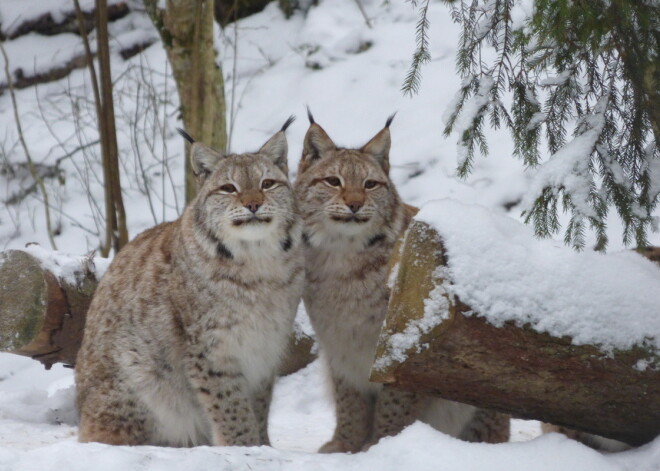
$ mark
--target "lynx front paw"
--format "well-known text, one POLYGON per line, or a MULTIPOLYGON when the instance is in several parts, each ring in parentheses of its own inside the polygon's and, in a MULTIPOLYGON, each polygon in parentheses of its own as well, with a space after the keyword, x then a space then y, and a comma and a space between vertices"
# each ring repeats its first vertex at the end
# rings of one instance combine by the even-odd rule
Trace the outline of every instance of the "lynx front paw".
POLYGON ((360 447, 352 446, 346 442, 341 440, 333 439, 325 444, 319 449, 319 453, 354 453, 360 451, 360 447))

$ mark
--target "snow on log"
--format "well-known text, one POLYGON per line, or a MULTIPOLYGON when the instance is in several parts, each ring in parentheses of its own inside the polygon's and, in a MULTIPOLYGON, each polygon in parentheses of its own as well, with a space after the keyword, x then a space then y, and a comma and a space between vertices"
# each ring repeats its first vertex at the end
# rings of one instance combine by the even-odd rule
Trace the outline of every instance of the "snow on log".
POLYGON ((393 288, 388 313, 378 345, 370 379, 404 389, 424 392, 525 418, 549 422, 637 445, 648 442, 660 433, 660 268, 632 251, 611 254, 577 253, 552 241, 534 239, 530 228, 504 216, 495 215, 483 208, 446 200, 426 204, 408 229, 392 278, 393 288))
MULTIPOLYGON (((89 256, 74 256, 46 250, 32 244, 25 251, 15 250, 0 253, 0 350, 31 357, 41 362, 48 370, 55 362, 73 366, 83 337, 86 315, 97 284, 109 265, 111 260, 89 256)), ((294 331, 289 340, 288 354, 284 359, 280 369, 280 375, 290 374, 304 367, 316 358, 316 344, 313 331, 306 315, 301 308, 294 325, 294 331)))

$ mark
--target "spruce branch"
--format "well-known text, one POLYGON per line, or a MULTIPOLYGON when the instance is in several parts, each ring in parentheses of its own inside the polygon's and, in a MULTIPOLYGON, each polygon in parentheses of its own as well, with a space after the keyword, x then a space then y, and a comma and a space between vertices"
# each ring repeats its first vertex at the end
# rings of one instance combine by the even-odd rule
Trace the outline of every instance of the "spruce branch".
MULTIPOLYGON (((461 28, 455 65, 464 80, 446 115, 443 135, 458 134, 458 174, 466 177, 473 165, 475 148, 485 155, 488 151, 484 130, 484 116, 488 115, 490 127, 507 127, 514 143, 514 155, 535 173, 546 179, 526 199, 525 220, 533 225, 538 236, 546 237, 561 230, 558 213, 559 203, 568 216, 564 236, 565 242, 580 250, 586 243, 587 229, 596 235, 595 249, 603 250, 607 244, 606 223, 609 208, 615 208, 624 225, 623 242, 645 245, 648 231, 656 228, 652 212, 657 208, 660 191, 660 132, 660 100, 657 59, 660 41, 656 26, 660 23, 660 10, 651 2, 595 0, 591 2, 560 0, 536 0, 534 10, 523 24, 514 25, 512 12, 516 0, 462 0, 451 3, 451 17, 461 28), (556 160, 555 155, 574 163, 567 171, 555 162, 550 167, 560 173, 548 174, 547 164, 556 160), (487 101, 479 101, 485 78, 492 81, 487 101), (546 145, 552 157, 542 163, 540 148, 546 145)), ((419 71, 411 68, 410 84, 419 87, 419 71)), ((418 30, 425 33, 428 26, 425 22, 418 30)))
MULTIPOLYGON (((418 93, 421 82, 421 69, 423 65, 429 62, 431 58, 430 53, 428 48, 429 44, 428 35, 429 22, 427 17, 430 0, 426 0, 423 7, 420 10, 420 18, 418 21, 416 29, 416 39, 417 47, 413 55, 411 65, 402 86, 402 92, 406 95, 412 96, 418 93)), ((417 2, 411 0, 412 6, 416 8, 417 2)))

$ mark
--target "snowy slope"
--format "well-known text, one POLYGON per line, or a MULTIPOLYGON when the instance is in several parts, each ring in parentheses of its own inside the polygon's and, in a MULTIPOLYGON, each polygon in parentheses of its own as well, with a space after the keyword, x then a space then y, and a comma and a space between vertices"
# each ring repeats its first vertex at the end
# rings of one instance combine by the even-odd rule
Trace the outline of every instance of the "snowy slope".
MULTIPOLYGON (((227 28, 218 39, 226 81, 227 101, 231 108, 231 151, 256 150, 293 112, 299 118, 288 131, 290 168, 295 169, 306 129, 305 106, 309 104, 318 122, 339 145, 361 146, 381 129, 390 113, 398 111, 392 126, 392 175, 405 201, 418 205, 433 199, 449 197, 465 203, 482 205, 494 212, 505 213, 504 205, 523 199, 529 178, 512 155, 508 134, 489 131, 490 157, 477 160, 473 174, 465 181, 455 178, 457 136, 442 138, 443 115, 460 82, 454 71, 454 55, 459 30, 450 20, 447 7, 434 0, 429 9, 432 61, 425 67, 420 94, 410 99, 399 93, 414 47, 416 12, 404 1, 363 0, 374 27, 369 30, 353 0, 324 0, 305 17, 298 15, 286 21, 274 2, 264 11, 227 28)), ((72 372, 57 366, 45 372, 37 362, 0 353, 0 470, 57 469, 93 469, 160 470, 189 469, 452 470, 660 470, 660 440, 636 451, 605 456, 556 434, 521 443, 490 445, 461 443, 419 424, 361 454, 325 456, 312 453, 333 433, 334 415, 317 364, 278 382, 272 409, 271 426, 273 448, 203 448, 184 450, 143 447, 134 448, 77 444, 72 372)), ((174 130, 178 125, 178 100, 162 46, 157 43, 127 62, 113 54, 118 129, 124 191, 131 237, 160 221, 176 218, 182 207, 183 142, 174 130)), ((35 162, 51 165, 60 160, 61 177, 47 180, 59 233, 55 238, 60 250, 80 255, 97 247, 100 235, 103 197, 93 103, 86 70, 76 70, 66 79, 17 92, 24 131, 35 162)), ((31 195, 14 205, 0 205, 0 249, 19 248, 34 240, 49 249, 40 197, 31 195)), ((69 36, 48 38, 47 55, 43 38, 18 39, 4 43, 11 60, 31 64, 61 60, 80 46, 69 36)), ((8 93, 0 96, 0 165, 26 160, 19 145, 8 93)), ((115 53, 124 38, 155 36, 144 15, 133 13, 112 26, 115 53)), ((5 200, 31 184, 24 169, 11 178, 0 170, 0 199, 5 200)), ((537 436, 538 424, 514 421, 517 441, 537 436)), ((610 228, 610 251, 620 249, 620 227, 614 219, 610 228)), ((516 219, 519 211, 514 207, 509 214, 516 219)), ((2 1, 2 14, 9 7, 2 1)))

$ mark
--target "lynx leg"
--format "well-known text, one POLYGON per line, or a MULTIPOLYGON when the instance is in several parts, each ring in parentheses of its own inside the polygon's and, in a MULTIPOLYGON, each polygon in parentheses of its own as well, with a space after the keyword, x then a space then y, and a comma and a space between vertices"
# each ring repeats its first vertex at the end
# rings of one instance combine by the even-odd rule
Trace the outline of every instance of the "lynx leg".
POLYGON ((426 401, 425 397, 414 392, 402 391, 385 386, 379 394, 376 404, 374 416, 374 431, 372 439, 368 446, 370 446, 385 436, 392 436, 396 435, 407 426, 413 423, 419 415, 421 409, 426 401))
POLYGON ((319 449, 319 453, 352 452, 359 452, 369 438, 373 420, 373 400, 368 394, 357 390, 342 379, 334 377, 336 412, 337 423, 333 438, 319 449))
POLYGON ((458 438, 471 442, 499 443, 508 442, 510 437, 510 415, 486 409, 478 409, 473 418, 465 427, 458 438))
POLYGON ((253 404, 254 404, 254 410, 258 425, 261 445, 270 445, 268 433, 268 422, 269 410, 272 397, 273 383, 272 379, 263 383, 261 388, 255 392, 253 404))
POLYGON ((133 401, 123 402, 110 393, 95 401, 90 397, 93 401, 84 403, 81 408, 78 438, 80 442, 97 442, 115 445, 142 445, 153 444, 152 430, 145 412, 141 410, 133 401))
POLYGON ((260 445, 259 427, 248 392, 247 383, 244 376, 236 366, 237 362, 230 358, 213 363, 201 353, 192 358, 192 368, 189 368, 191 384, 196 391, 200 402, 206 411, 211 426, 213 446, 256 446, 260 445))

